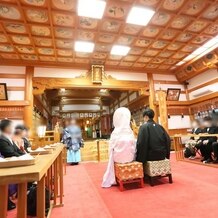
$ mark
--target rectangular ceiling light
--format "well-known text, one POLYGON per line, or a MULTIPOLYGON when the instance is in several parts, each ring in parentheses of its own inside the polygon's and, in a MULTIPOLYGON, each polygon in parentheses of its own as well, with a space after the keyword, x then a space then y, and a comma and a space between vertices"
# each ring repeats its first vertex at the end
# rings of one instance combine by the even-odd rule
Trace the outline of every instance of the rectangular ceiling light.
POLYGON ((130 49, 130 47, 126 46, 118 45, 114 45, 111 50, 111 54, 114 55, 118 55, 123 56, 127 55, 130 49))
POLYGON ((153 16, 155 12, 155 11, 152 10, 147 8, 141 7, 132 7, 130 11, 127 18, 127 23, 132 24, 143 26, 146 26, 149 22, 153 16))
POLYGON ((202 46, 203 47, 207 48, 211 47, 216 44, 218 44, 218 36, 215 37, 211 39, 202 46))
POLYGON ((94 48, 94 43, 90 42, 78 41, 76 41, 74 46, 74 50, 77 52, 82 52, 89 53, 93 52, 94 48))
POLYGON ((184 57, 183 61, 186 62, 196 57, 198 55, 191 54, 189 55, 185 58, 184 57))
POLYGON ((179 66, 185 63, 184 61, 181 61, 177 63, 176 66, 179 66))
POLYGON ((103 17, 104 11, 105 10, 106 2, 103 0, 79 0, 78 3, 78 16, 82 16, 91 18, 100 19, 103 17))
POLYGON ((192 54, 197 55, 199 55, 207 50, 207 48, 203 46, 200 47, 193 52, 192 53, 192 54))

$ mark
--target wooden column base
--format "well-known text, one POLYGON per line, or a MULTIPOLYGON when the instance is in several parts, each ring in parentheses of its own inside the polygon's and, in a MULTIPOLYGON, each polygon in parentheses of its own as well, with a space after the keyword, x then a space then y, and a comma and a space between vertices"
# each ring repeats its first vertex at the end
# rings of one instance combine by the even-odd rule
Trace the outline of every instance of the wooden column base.
POLYGON ((8 197, 8 185, 0 185, 0 216, 1 218, 5 218, 7 217, 7 213, 8 197))

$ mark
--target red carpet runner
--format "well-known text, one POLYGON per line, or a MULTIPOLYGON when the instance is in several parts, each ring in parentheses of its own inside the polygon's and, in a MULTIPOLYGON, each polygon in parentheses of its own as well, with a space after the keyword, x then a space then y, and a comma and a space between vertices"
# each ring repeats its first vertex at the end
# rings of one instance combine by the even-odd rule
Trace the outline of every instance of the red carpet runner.
MULTIPOLYGON (((138 218, 214 218, 218 217, 218 170, 215 168, 194 164, 183 162, 178 162, 172 161, 173 184, 169 184, 166 178, 157 181, 156 186, 150 187, 147 183, 143 189, 131 186, 128 186, 128 190, 123 192, 119 191, 118 187, 114 187, 107 189, 100 188, 101 181, 106 165, 105 163, 87 163, 76 166, 67 166, 67 174, 64 178, 64 186, 65 192, 64 203, 64 207, 53 209, 51 218, 138 218)), ((8 218, 16 218, 16 211, 8 213, 8 218)))
POLYGON ((218 169, 189 163, 171 161, 172 162, 174 184, 168 184, 166 177, 156 182, 156 186, 150 187, 147 183, 143 189, 130 187, 128 191, 120 192, 118 188, 114 187, 107 189, 103 189, 100 187, 102 176, 105 170, 106 164, 91 163, 81 164, 78 166, 69 166, 65 178, 65 207, 53 209, 52 218, 106 218, 110 217, 117 218, 188 218, 213 218, 218 217, 218 169))

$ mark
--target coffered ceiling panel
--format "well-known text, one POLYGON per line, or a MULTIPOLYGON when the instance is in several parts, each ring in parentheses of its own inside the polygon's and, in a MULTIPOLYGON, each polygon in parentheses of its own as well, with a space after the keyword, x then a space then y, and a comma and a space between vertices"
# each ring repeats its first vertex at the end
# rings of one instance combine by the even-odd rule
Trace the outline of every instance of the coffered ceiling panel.
POLYGON ((12 63, 35 64, 39 63, 46 66, 53 64, 63 66, 88 66, 94 63, 104 64, 108 68, 114 66, 125 69, 139 70, 154 69, 162 71, 169 71, 174 69, 175 65, 203 44, 218 34, 218 1, 214 0, 107 0, 106 8, 102 20, 85 17, 79 17, 77 14, 77 0, 0 0, 0 61, 5 60, 12 63), (155 9, 155 14, 146 27, 126 23, 126 19, 129 12, 133 5, 148 7, 155 9), (77 40, 95 42, 95 48, 93 54, 74 52, 74 42, 77 40), (127 56, 117 56, 109 54, 113 44, 125 45, 131 48, 127 56))

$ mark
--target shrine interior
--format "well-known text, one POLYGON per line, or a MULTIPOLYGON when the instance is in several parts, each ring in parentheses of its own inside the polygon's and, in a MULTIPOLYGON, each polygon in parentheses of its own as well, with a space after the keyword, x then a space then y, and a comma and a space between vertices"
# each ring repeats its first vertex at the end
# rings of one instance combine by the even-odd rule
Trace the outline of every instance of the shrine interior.
POLYGON ((218 0, 0 0, 0 218, 25 218, 29 217, 74 218, 145 218, 186 218, 213 218, 218 216, 217 204, 218 188, 218 50, 218 0))

